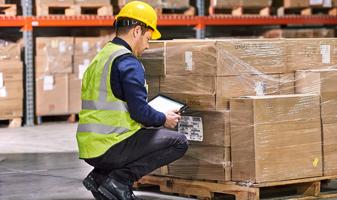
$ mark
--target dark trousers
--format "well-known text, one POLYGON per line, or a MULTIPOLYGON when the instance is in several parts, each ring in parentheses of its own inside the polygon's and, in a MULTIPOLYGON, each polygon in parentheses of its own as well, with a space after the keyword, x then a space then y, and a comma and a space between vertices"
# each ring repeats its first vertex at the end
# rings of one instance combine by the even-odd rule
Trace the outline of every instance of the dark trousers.
POLYGON ((96 158, 84 160, 94 167, 94 171, 104 177, 111 176, 123 183, 130 185, 132 184, 143 176, 148 174, 158 168, 168 164, 182 157, 188 149, 188 142, 186 136, 180 133, 166 129, 141 129, 132 136, 110 148, 106 153, 96 158))

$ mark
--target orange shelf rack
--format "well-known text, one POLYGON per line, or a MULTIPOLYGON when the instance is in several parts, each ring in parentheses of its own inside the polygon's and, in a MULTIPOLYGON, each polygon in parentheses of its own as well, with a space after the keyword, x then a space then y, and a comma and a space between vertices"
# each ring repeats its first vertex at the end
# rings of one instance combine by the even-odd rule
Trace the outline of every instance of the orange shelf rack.
MULTIPOLYGON (((207 26, 251 25, 287 25, 291 24, 296 25, 337 25, 337 16, 286 16, 282 17, 274 16, 159 16, 158 21, 158 26, 195 26, 201 29, 207 26)), ((35 17, 27 17, 17 16, 15 17, 0 17, 0 27, 24 27, 29 30, 30 28, 37 27, 80 27, 87 26, 91 27, 98 26, 112 26, 114 20, 114 16, 57 16, 35 17)))

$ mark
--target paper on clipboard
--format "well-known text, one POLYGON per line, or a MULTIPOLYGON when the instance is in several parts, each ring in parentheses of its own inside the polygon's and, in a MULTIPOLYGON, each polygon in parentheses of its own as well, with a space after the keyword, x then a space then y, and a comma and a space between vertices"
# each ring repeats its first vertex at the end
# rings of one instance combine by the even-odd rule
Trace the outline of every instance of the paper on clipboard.
POLYGON ((163 113, 167 113, 168 111, 175 110, 179 110, 185 106, 185 105, 181 103, 164 96, 160 95, 158 95, 158 96, 151 100, 148 104, 153 108, 158 111, 163 113))

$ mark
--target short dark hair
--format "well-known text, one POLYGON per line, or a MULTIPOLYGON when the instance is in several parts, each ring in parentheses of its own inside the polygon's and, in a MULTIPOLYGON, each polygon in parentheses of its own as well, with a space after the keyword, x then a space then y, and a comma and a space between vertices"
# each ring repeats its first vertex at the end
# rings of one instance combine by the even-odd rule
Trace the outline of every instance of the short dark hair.
POLYGON ((137 26, 139 26, 141 27, 142 35, 146 33, 149 30, 153 30, 152 28, 148 26, 144 23, 134 19, 123 17, 120 18, 117 18, 119 19, 115 21, 116 36, 118 36, 126 34, 133 28, 137 26))

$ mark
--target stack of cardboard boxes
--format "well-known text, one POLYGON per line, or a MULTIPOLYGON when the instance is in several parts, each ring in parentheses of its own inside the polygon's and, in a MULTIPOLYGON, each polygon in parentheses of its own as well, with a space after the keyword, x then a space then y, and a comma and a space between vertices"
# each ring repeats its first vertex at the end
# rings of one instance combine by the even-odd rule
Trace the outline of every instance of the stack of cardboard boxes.
MULTIPOLYGON (((283 39, 271 40, 181 40, 157 42, 155 48, 148 50, 158 54, 150 59, 148 55, 143 59, 148 73, 160 66, 165 73, 160 77, 159 92, 181 101, 189 105, 191 109, 183 115, 192 116, 189 120, 202 120, 204 126, 200 132, 202 140, 192 142, 187 154, 181 159, 169 165, 164 171, 166 175, 198 179, 243 181, 260 183, 318 176, 325 174, 332 174, 335 155, 332 149, 336 141, 326 143, 324 137, 329 138, 333 137, 334 120, 323 121, 325 129, 323 136, 324 151, 322 152, 322 141, 320 104, 322 108, 322 118, 333 119, 337 117, 330 108, 334 106, 332 84, 337 83, 329 79, 329 84, 323 81, 317 76, 318 82, 329 89, 300 92, 298 84, 299 80, 297 70, 331 68, 336 65, 336 39, 329 39, 287 40, 283 39), (326 91, 322 97, 322 91, 326 91)), ((317 88, 310 79, 307 86, 317 88)))
POLYGON ((1 39, 0 42, 0 119, 10 119, 22 117, 23 113, 23 65, 21 61, 21 53, 20 42, 13 42, 5 39, 1 39))
POLYGON ((36 115, 39 116, 58 115, 79 113, 81 106, 81 81, 84 72, 98 51, 102 48, 108 38, 104 37, 90 37, 84 38, 62 37, 45 38, 41 37, 36 39, 37 46, 36 53, 36 115))

